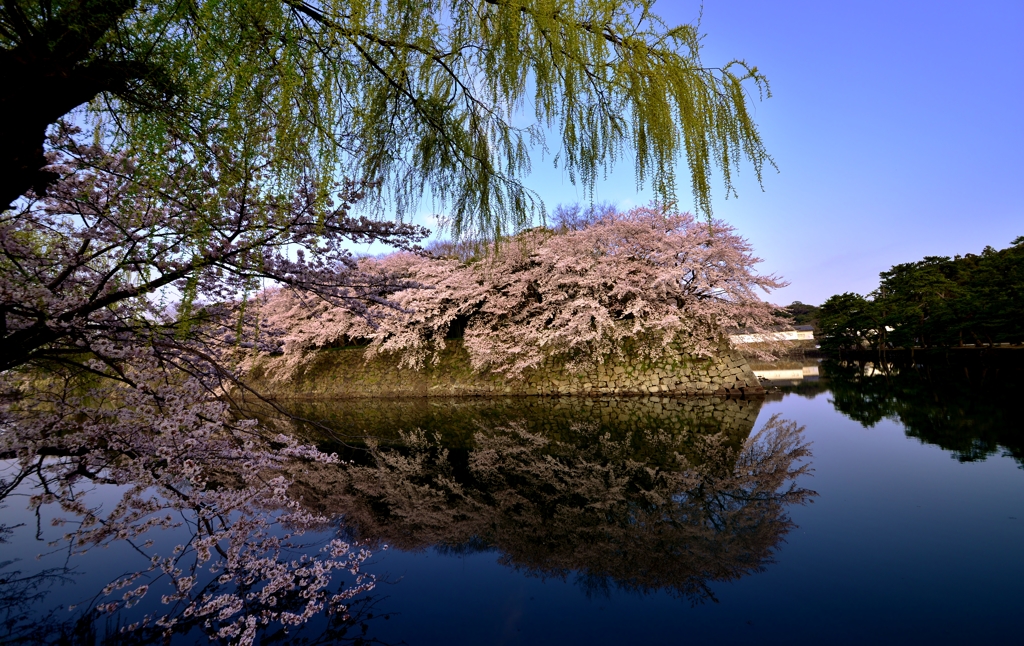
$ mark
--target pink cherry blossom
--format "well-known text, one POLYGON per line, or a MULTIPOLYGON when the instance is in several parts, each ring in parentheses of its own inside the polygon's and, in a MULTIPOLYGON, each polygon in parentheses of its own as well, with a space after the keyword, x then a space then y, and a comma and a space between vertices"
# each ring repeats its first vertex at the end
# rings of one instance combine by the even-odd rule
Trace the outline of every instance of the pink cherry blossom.
POLYGON ((757 262, 749 244, 724 223, 697 221, 689 214, 663 210, 653 205, 624 212, 606 211, 583 227, 535 228, 491 248, 481 257, 464 260, 403 252, 360 261, 360 271, 407 279, 420 285, 395 292, 389 298, 398 308, 373 307, 368 317, 288 291, 267 293, 265 311, 267 327, 279 330, 284 340, 285 368, 300 364, 314 349, 338 343, 368 342, 368 356, 385 353, 398 355, 403 365, 418 368, 438 357, 455 326, 464 326, 464 342, 474 369, 517 377, 554 356, 577 370, 628 350, 655 359, 672 344, 704 357, 720 350, 728 329, 742 327, 761 332, 778 323, 774 306, 760 298, 762 294, 786 285, 777 276, 756 274, 757 262))

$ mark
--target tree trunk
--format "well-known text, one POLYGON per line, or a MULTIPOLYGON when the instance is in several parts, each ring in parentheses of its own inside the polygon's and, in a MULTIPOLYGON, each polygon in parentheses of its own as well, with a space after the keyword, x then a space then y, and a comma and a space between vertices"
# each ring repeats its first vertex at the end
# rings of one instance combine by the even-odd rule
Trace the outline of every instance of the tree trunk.
POLYGON ((4 115, 0 131, 0 206, 6 207, 30 190, 42 195, 57 178, 56 174, 45 170, 44 143, 47 128, 73 109, 89 101, 102 92, 123 90, 130 79, 137 78, 144 65, 133 61, 96 58, 99 43, 123 15, 135 7, 135 0, 79 0, 65 5, 57 14, 45 19, 25 15, 16 3, 4 3, 4 11, 14 26, 18 42, 15 47, 0 51, 0 113, 4 115))

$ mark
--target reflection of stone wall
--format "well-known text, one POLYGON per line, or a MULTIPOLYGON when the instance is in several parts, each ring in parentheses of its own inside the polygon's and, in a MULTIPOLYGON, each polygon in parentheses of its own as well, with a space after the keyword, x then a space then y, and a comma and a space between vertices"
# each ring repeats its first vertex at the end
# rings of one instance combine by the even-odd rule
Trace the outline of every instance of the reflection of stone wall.
POLYGON ((666 432, 672 435, 724 433, 730 442, 738 447, 751 433, 761 406, 761 398, 745 399, 714 397, 672 398, 662 396, 634 397, 599 397, 408 398, 392 399, 384 407, 379 400, 366 398, 328 401, 291 402, 286 407, 291 414, 323 425, 349 438, 369 436, 385 443, 399 438, 401 432, 422 429, 430 436, 439 435, 446 447, 465 448, 472 445, 474 434, 481 431, 514 424, 554 441, 579 441, 572 427, 581 424, 586 427, 585 434, 591 437, 609 436, 618 440, 632 433, 634 443, 641 442, 644 432, 666 432))
POLYGON ((276 382, 262 377, 273 373, 278 359, 266 359, 254 373, 253 385, 262 392, 280 398, 402 397, 528 395, 552 395, 655 394, 737 396, 763 393, 764 391, 745 358, 733 351, 724 351, 712 358, 701 358, 671 350, 660 360, 651 362, 637 358, 611 359, 582 373, 572 373, 554 358, 519 380, 507 380, 500 375, 478 373, 471 368, 467 353, 459 342, 451 341, 437 363, 418 370, 399 368, 394 357, 379 357, 367 362, 362 348, 322 350, 292 379, 276 382))

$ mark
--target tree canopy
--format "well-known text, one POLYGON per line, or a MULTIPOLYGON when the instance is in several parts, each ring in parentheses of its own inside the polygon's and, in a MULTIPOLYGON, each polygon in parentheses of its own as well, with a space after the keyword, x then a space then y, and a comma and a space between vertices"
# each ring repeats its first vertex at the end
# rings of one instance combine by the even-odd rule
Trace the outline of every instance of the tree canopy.
POLYGON ((1017 237, 1009 248, 998 250, 988 246, 979 254, 950 257, 929 256, 919 261, 899 264, 882 273, 879 287, 867 297, 850 293, 832 296, 821 306, 819 324, 823 335, 822 346, 828 348, 944 347, 1024 342, 1024 237, 1017 237))
POLYGON ((402 365, 417 368, 436 360, 450 338, 461 337, 474 369, 517 378, 555 356, 570 370, 581 370, 613 356, 635 356, 658 360, 671 344, 706 357, 719 352, 724 329, 741 327, 762 333, 779 321, 773 306, 759 297, 786 284, 776 276, 758 274, 750 244, 721 221, 699 222, 693 216, 648 205, 624 213, 605 209, 591 210, 589 219, 574 208, 558 210, 559 229, 533 228, 508 240, 500 252, 466 260, 456 257, 431 257, 403 252, 360 261, 358 271, 369 276, 377 272, 397 283, 404 279, 412 286, 389 295, 399 311, 382 304, 372 322, 348 310, 286 289, 266 294, 265 325, 282 339, 285 357, 275 369, 282 378, 291 373, 284 368, 301 364, 310 350, 352 342, 369 344, 368 353, 396 354, 402 365))
POLYGON ((811 325, 817 329, 820 307, 803 303, 800 301, 795 301, 784 308, 784 315, 791 317, 793 325, 811 325))
POLYGON ((190 159, 200 166, 231 155, 241 178, 256 165, 271 173, 281 194, 313 176, 324 199, 331 181, 343 176, 368 183, 370 204, 390 205, 401 218, 425 195, 452 214, 453 232, 471 229, 491 235, 519 227, 544 208, 522 179, 531 169, 530 147, 547 151, 572 180, 592 189, 596 181, 629 151, 635 152, 638 183, 650 181, 661 201, 676 199, 676 163, 685 156, 698 211, 711 214, 711 175, 717 166, 730 192, 737 164, 748 158, 760 180, 764 164, 772 164, 748 110, 748 91, 768 94, 766 77, 740 59, 715 67, 702 63, 699 24, 669 26, 653 12, 653 0, 486 0, 482 2, 382 0, 208 0, 160 2, 149 0, 60 0, 52 2, 9 2, 0 7, 0 74, 5 148, 0 157, 0 199, 7 205, 33 187, 39 194, 57 178, 46 166, 44 138, 47 128, 76 107, 88 103, 104 137, 139 158, 139 172, 162 174, 165 164, 190 159))
POLYGON ((103 355, 99 348, 110 344, 178 355, 213 357, 233 347, 272 340, 254 338, 251 314, 246 309, 246 297, 265 279, 295 287, 356 312, 407 284, 378 271, 372 277, 359 272, 346 244, 378 240, 405 249, 426 233, 420 227, 351 217, 348 210, 361 196, 356 187, 342 187, 337 202, 317 203, 314 186, 307 182, 286 198, 268 198, 255 181, 233 183, 230 166, 167 165, 168 175, 156 179, 135 171, 135 159, 79 142, 79 132, 63 129, 51 140, 53 168, 61 178, 50 187, 47 197, 23 200, 0 217, 0 372, 26 364, 59 363, 82 365, 89 353, 103 355))

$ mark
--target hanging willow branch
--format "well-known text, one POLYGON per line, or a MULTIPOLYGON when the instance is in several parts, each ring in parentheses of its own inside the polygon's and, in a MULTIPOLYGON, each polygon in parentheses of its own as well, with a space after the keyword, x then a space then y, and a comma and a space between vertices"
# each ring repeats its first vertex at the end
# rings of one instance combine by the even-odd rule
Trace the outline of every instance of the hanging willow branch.
POLYGON ((366 204, 392 209, 400 219, 427 196, 438 210, 452 213, 452 231, 498 236, 522 227, 545 208, 523 180, 532 168, 531 150, 553 151, 553 162, 588 191, 626 154, 635 155, 637 185, 650 183, 662 203, 676 200, 678 162, 685 158, 697 211, 711 217, 711 176, 718 168, 730 193, 738 164, 749 159, 759 180, 765 165, 773 166, 748 109, 748 89, 769 96, 767 78, 740 59, 715 68, 702 63, 699 24, 669 26, 654 13, 651 0, 389 0, 223 0, 164 2, 84 0, 72 3, 5 3, 0 11, 0 77, 9 91, 2 100, 7 147, 0 156, 0 199, 11 202, 33 187, 39 193, 56 178, 46 172, 43 139, 46 128, 77 105, 90 101, 107 128, 101 134, 144 156, 139 169, 158 177, 166 168, 169 142, 175 142, 176 155, 200 165, 229 149, 237 154, 241 177, 247 164, 272 168, 281 194, 312 174, 324 185, 341 176, 376 181, 366 204))

